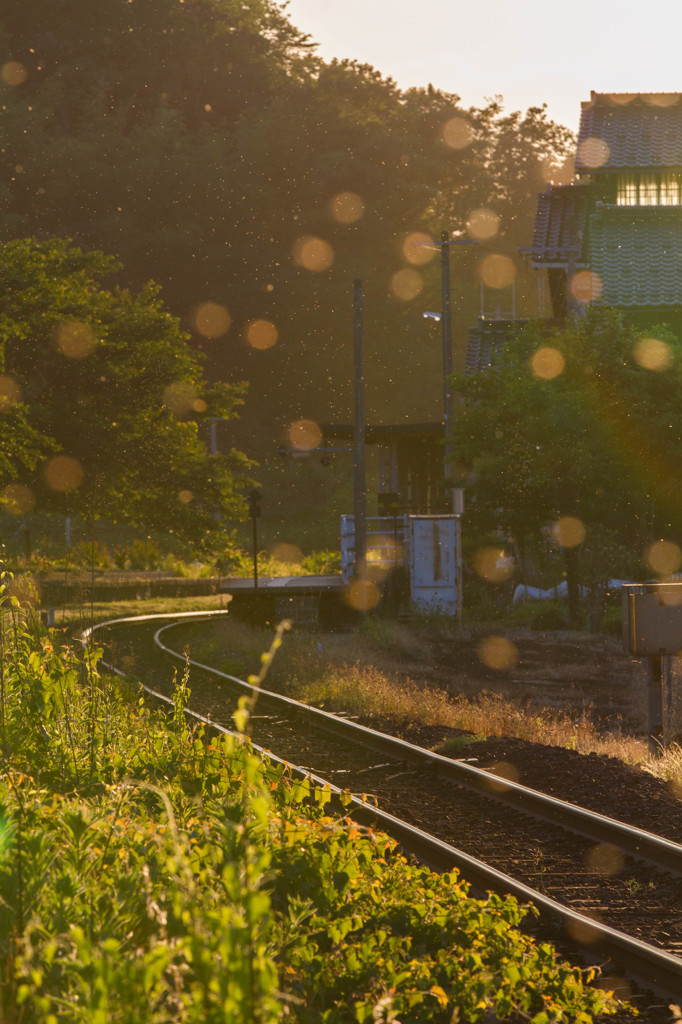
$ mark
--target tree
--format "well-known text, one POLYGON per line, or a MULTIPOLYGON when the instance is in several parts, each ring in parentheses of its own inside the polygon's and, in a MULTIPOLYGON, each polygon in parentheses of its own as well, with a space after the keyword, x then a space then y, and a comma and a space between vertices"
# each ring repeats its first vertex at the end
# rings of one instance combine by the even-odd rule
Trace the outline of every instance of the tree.
POLYGON ((454 427, 454 442, 460 474, 472 473, 470 509, 479 530, 498 530, 522 543, 538 537, 543 528, 553 527, 553 535, 566 551, 590 551, 608 577, 624 570, 613 554, 629 552, 631 563, 637 563, 654 539, 682 537, 682 518, 677 485, 682 471, 682 426, 676 413, 682 402, 682 343, 664 327, 636 328, 618 310, 594 308, 560 328, 536 321, 508 343, 499 363, 490 370, 454 381, 461 403, 454 427), (606 545, 613 558, 610 567, 597 557, 606 545), (562 522, 577 524, 577 533, 565 534, 562 522))
POLYGON ((244 512, 235 477, 248 463, 238 452, 227 456, 210 456, 199 432, 199 421, 209 415, 232 417, 241 399, 240 389, 205 385, 200 365, 176 319, 164 309, 155 286, 150 284, 137 294, 104 284, 120 269, 114 261, 98 252, 87 253, 63 240, 8 242, 0 251, 0 371, 12 396, 27 432, 28 453, 0 463, 1 483, 14 477, 30 485, 38 505, 121 519, 137 525, 169 531, 200 548, 216 531, 216 512, 238 517, 244 512), (30 473, 39 463, 40 474, 30 473))

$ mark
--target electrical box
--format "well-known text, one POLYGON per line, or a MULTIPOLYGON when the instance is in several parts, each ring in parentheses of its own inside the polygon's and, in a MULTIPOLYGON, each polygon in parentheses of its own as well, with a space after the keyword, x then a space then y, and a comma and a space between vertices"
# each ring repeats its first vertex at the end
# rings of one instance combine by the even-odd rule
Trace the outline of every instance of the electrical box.
POLYGON ((626 651, 638 657, 665 655, 677 656, 682 652, 682 582, 665 583, 623 584, 622 589, 623 615, 623 644, 626 651))

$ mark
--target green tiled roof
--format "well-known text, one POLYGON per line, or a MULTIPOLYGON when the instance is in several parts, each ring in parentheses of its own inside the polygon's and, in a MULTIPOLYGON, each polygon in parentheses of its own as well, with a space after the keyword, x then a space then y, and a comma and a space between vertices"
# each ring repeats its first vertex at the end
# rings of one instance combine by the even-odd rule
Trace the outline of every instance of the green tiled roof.
POLYGON ((603 206, 590 216, 588 263, 602 282, 601 301, 609 305, 622 306, 665 306, 682 305, 682 207, 663 210, 659 208, 622 208, 603 206))

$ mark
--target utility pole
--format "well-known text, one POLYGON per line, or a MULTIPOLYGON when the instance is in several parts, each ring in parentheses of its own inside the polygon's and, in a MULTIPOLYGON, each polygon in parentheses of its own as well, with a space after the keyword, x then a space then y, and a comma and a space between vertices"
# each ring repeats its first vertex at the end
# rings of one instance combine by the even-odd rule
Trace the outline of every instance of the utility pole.
POLYGON ((445 451, 445 475, 447 479, 452 452, 451 431, 453 409, 452 404, 452 394, 450 384, 450 378, 452 374, 452 342, 450 296, 450 265, 449 252, 450 240, 448 231, 443 231, 441 235, 441 267, 442 289, 442 324, 444 395, 443 405, 444 415, 445 451))
POLYGON ((354 429, 354 525, 355 547, 355 577, 359 576, 364 570, 366 555, 366 498, 364 376, 363 343, 363 300, 362 281, 357 278, 354 282, 354 390, 355 394, 354 429))

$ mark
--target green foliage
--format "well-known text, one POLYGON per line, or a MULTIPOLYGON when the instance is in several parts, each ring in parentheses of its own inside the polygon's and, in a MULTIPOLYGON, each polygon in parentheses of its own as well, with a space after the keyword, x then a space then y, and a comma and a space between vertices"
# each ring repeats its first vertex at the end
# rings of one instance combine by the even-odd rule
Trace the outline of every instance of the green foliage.
MULTIPOLYGON (((188 724, 183 711, 190 696, 186 677, 180 682, 169 714, 151 713, 136 696, 97 672, 98 651, 77 658, 57 633, 34 637, 15 606, 0 617, 3 654, 0 696, 0 1001, 3 1021, 26 1024, 64 1019, 83 1024, 148 1024, 300 1021, 350 1022, 398 1018, 406 1022, 503 1019, 521 1014, 539 1024, 566 1019, 585 1021, 616 1006, 607 994, 587 987, 582 972, 558 961, 548 944, 535 944, 516 929, 525 912, 513 899, 472 900, 457 876, 438 876, 407 863, 387 838, 327 812, 328 794, 255 757, 243 736, 213 740, 188 724)), ((239 708, 245 725, 250 708, 239 708)))
MULTIPOLYGON (((216 510, 239 517, 244 503, 236 491, 235 474, 248 464, 240 454, 210 457, 199 433, 198 417, 207 413, 230 417, 239 403, 239 389, 206 385, 198 358, 192 352, 178 322, 162 307, 156 287, 149 285, 136 295, 119 289, 109 290, 102 284, 119 266, 99 252, 87 253, 62 240, 7 242, 0 256, 0 371, 13 382, 24 401, 22 412, 32 425, 25 442, 40 436, 51 439, 35 446, 30 459, 21 452, 0 482, 0 486, 22 469, 31 469, 52 450, 62 454, 62 462, 42 462, 40 474, 32 479, 23 474, 23 483, 30 483, 39 506, 119 518, 133 524, 178 535, 198 548, 209 545, 217 531, 216 510)), ((12 498, 7 499, 25 512, 25 501, 12 498)))
POLYGON ((545 535, 548 550, 552 540, 546 528, 563 515, 578 517, 587 529, 581 553, 587 583, 631 574, 647 543, 656 536, 679 535, 682 528, 675 483, 681 470, 682 429, 671 412, 682 400, 682 343, 664 327, 650 327, 644 336, 657 338, 668 355, 657 371, 640 364, 635 354, 644 334, 614 309, 594 308, 561 329, 536 322, 508 344, 498 366, 489 371, 455 381, 463 401, 453 430, 461 470, 473 470, 469 511, 479 530, 498 530, 522 544, 545 535), (549 380, 532 372, 531 357, 544 346, 560 352, 564 370, 549 380))

